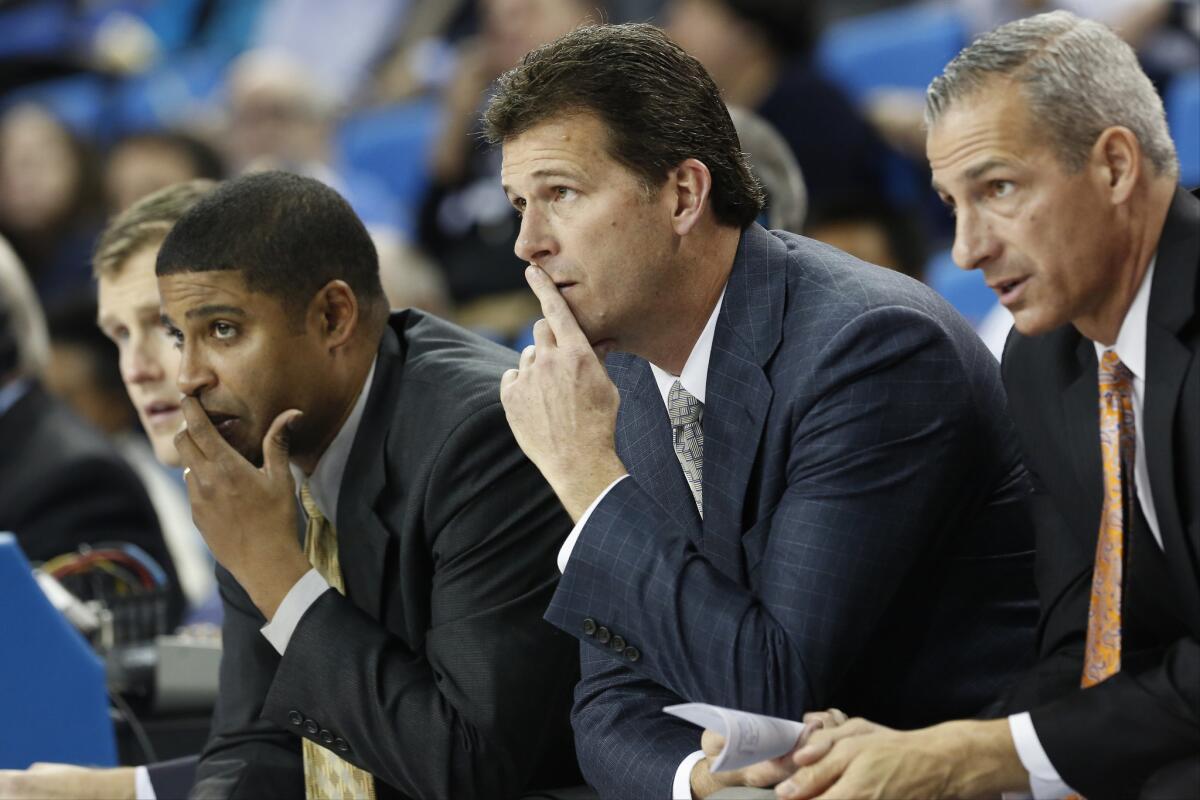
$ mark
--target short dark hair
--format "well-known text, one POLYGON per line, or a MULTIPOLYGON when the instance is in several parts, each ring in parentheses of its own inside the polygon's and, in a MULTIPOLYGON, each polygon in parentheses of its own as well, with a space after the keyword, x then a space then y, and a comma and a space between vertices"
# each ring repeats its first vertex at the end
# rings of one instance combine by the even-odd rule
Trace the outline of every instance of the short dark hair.
POLYGON ((691 157, 706 164, 713 178, 710 200, 717 220, 724 224, 746 228, 761 212, 765 195, 752 173, 718 88, 703 66, 656 27, 647 24, 585 25, 527 54, 518 65, 501 76, 484 116, 489 142, 500 143, 560 114, 591 112, 601 117, 609 133, 608 152, 640 177, 649 190, 662 185, 669 170, 691 157))
POLYGON ((335 191, 317 180, 281 171, 271 171, 245 175, 222 184, 199 201, 178 220, 162 244, 155 264, 158 277, 183 272, 240 271, 249 289, 279 297, 292 313, 302 313, 319 289, 333 279, 343 279, 354 292, 367 318, 383 319, 388 307, 380 282, 377 253, 368 232, 347 202, 335 191))

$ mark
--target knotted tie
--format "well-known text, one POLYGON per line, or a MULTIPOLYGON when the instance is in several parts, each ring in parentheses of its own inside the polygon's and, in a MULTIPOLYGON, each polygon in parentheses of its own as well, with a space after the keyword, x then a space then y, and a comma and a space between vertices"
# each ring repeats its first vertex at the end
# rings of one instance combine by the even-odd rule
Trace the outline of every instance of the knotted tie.
POLYGON ((1082 686, 1086 688, 1104 680, 1120 670, 1122 577, 1125 531, 1133 513, 1134 468, 1136 448, 1136 425, 1132 402, 1132 374, 1112 350, 1103 353, 1098 372, 1100 424, 1100 434, 1104 487, 1102 512, 1091 591, 1082 686))
MULTIPOLYGON (((375 800, 374 779, 369 773, 344 760, 331 751, 308 739, 303 739, 304 774, 307 800, 375 800)), ((338 556, 336 530, 323 515, 311 495, 306 481, 300 489, 300 499, 308 518, 305 542, 305 554, 312 565, 333 588, 341 594, 345 592, 338 556)))
POLYGON ((702 478, 703 456, 703 434, 700 422, 702 407, 700 401, 684 389, 678 380, 673 383, 668 395, 668 414, 671 425, 674 449, 692 493, 698 511, 703 518, 702 478))

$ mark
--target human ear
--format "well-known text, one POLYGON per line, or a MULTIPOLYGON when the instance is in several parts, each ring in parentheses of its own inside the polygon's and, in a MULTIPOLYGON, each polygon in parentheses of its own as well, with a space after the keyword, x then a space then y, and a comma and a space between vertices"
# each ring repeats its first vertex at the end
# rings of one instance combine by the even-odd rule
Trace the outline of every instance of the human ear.
POLYGON ((706 208, 712 185, 711 173, 703 162, 690 158, 683 161, 672 170, 668 179, 672 187, 675 204, 671 216, 672 225, 676 234, 682 236, 690 232, 698 222, 706 208))
POLYGON ((321 335, 331 349, 341 346, 351 339, 359 321, 359 307, 356 295, 346 282, 339 279, 330 281, 317 292, 310 307, 310 313, 314 318, 321 335))
POLYGON ((1092 164, 1098 171, 1110 193, 1110 200, 1115 204, 1121 204, 1128 200, 1138 182, 1143 167, 1144 155, 1135 133, 1122 126, 1115 126, 1102 131, 1092 149, 1092 164))

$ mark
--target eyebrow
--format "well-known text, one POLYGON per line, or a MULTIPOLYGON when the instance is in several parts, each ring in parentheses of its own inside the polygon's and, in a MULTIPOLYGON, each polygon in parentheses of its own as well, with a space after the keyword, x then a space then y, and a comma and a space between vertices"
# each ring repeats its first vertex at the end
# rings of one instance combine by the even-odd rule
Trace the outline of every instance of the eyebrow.
MULTIPOLYGON (((235 306, 216 304, 212 304, 194 308, 185 312, 185 319, 194 319, 200 317, 206 317, 218 315, 224 315, 235 316, 244 318, 246 315, 244 310, 235 306)), ((160 315, 161 322, 166 326, 173 329, 177 328, 168 314, 164 313, 160 315)))
MULTIPOLYGON (((1010 166, 1009 162, 1002 159, 992 158, 970 168, 963 173, 965 179, 969 181, 974 181, 992 169, 999 167, 1005 167, 1010 166)), ((931 180, 931 186, 936 192, 945 193, 943 187, 935 180, 931 180)))
MULTIPOLYGON (((539 169, 531 173, 530 177, 536 179, 547 179, 560 178, 575 181, 583 180, 578 174, 568 171, 557 169, 539 169)), ((504 191, 509 194, 516 194, 512 188, 507 184, 501 184, 504 191)))

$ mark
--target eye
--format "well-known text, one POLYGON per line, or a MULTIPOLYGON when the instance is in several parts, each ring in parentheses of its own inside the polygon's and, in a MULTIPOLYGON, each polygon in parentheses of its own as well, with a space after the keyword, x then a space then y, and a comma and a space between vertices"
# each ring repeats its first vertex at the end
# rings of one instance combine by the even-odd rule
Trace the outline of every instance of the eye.
POLYGON ((554 188, 555 198, 559 200, 571 199, 577 194, 576 190, 568 187, 559 186, 554 188))
POLYGON ((171 326, 164 326, 164 333, 173 344, 176 349, 180 349, 184 341, 184 335, 180 330, 171 326))
POLYGON ((237 329, 233 324, 223 321, 214 321, 211 326, 212 335, 219 340, 228 340, 234 338, 237 333, 237 329))
POLYGON ((523 198, 515 198, 511 201, 514 208, 517 212, 519 216, 523 216, 526 206, 526 200, 523 198))
POLYGON ((990 182, 989 189, 991 196, 997 198, 1003 198, 1011 195, 1015 188, 1015 183, 1008 180, 995 180, 990 182))

